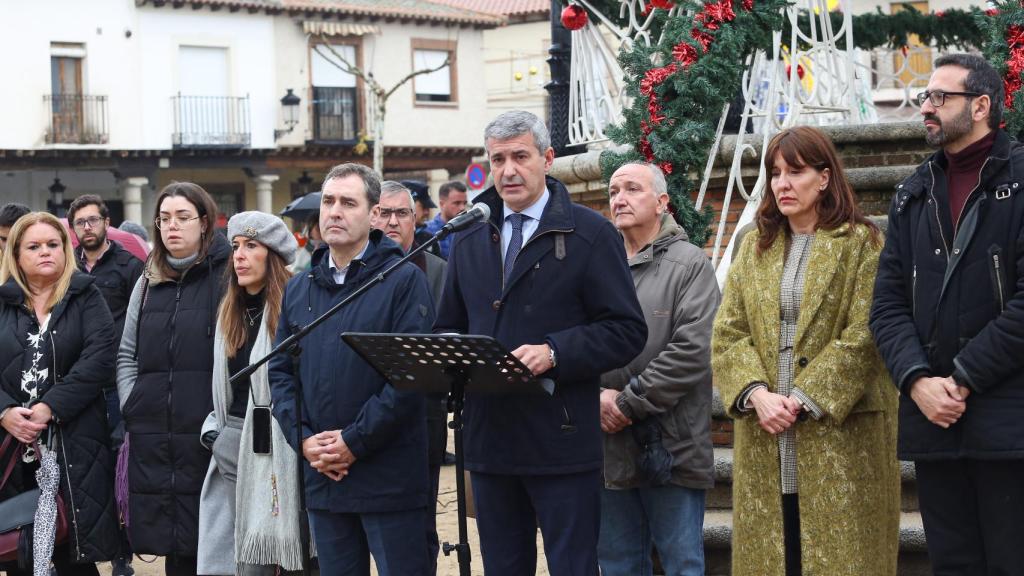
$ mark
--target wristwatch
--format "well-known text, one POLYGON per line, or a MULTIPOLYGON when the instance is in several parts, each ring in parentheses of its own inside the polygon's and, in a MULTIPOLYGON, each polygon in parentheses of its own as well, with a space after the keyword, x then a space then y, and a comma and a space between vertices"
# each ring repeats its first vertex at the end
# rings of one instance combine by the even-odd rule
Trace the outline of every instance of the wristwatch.
POLYGON ((553 348, 549 345, 549 360, 551 367, 552 368, 553 368, 557 365, 555 353, 553 348))

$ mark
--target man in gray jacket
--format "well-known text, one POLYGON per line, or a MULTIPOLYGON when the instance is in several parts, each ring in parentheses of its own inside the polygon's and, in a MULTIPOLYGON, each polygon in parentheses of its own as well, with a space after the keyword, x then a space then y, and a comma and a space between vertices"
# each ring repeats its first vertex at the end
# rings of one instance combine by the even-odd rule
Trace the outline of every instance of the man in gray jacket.
POLYGON ((651 572, 651 545, 657 548, 666 576, 704 575, 702 532, 706 489, 713 486, 713 452, 710 437, 711 390, 710 345, 712 322, 721 298, 713 270, 703 251, 689 242, 686 232, 671 217, 665 175, 653 164, 631 163, 619 168, 611 178, 609 190, 611 215, 622 235, 630 268, 648 327, 646 348, 627 367, 602 375, 601 420, 604 437, 604 483, 598 560, 603 576, 649 576, 651 572))

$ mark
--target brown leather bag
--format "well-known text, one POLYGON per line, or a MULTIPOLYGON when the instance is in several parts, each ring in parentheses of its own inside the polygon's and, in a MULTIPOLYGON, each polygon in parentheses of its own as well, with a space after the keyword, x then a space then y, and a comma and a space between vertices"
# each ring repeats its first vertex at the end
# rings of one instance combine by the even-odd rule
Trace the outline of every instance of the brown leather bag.
MULTIPOLYGON (((0 562, 11 562, 19 560, 19 547, 23 551, 32 551, 31 534, 40 493, 38 488, 32 489, 0 502, 0 562)), ((64 503, 59 490, 56 497, 57 511, 57 524, 55 536, 55 546, 67 541, 69 528, 64 503)), ((6 464, 0 486, 1 491, 5 486, 25 448, 25 444, 19 442, 11 452, 9 460, 6 464)), ((0 446, 0 455, 4 454, 15 440, 8 434, 0 446)), ((38 444, 33 443, 35 450, 39 452, 38 444)))

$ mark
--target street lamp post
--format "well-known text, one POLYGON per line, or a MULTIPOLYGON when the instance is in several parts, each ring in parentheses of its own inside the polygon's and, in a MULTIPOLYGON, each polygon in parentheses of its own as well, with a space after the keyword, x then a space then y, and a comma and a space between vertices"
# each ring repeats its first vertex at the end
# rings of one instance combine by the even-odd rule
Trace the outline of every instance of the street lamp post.
POLYGON ((61 183, 59 177, 55 177, 53 184, 48 189, 50 193, 49 207, 48 208, 50 212, 59 218, 63 217, 67 214, 63 205, 64 201, 64 193, 67 187, 61 183))

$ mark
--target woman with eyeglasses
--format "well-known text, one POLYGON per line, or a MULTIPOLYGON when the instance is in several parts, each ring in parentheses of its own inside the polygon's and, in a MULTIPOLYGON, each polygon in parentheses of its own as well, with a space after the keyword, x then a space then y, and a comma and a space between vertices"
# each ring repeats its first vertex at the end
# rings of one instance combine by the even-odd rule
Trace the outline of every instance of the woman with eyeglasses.
MULTIPOLYGON (((45 537, 46 531, 38 522, 31 530, 23 529, 18 561, 0 564, 0 569, 12 575, 33 574, 33 542, 47 541, 58 575, 98 575, 95 562, 114 559, 120 545, 113 494, 113 461, 109 447, 103 388, 114 375, 113 320, 93 277, 77 271, 69 235, 61 222, 49 213, 33 212, 22 216, 10 230, 8 248, 0 265, 0 375, 0 469, 7 472, 0 497, 5 505, 8 499, 38 487, 42 494, 38 506, 54 514, 49 520, 57 521, 55 505, 62 506, 68 529, 63 541, 45 537), (42 471, 42 479, 37 482, 37 471, 42 471)), ((50 564, 41 548, 35 549, 43 566, 50 564)))
POLYGON ((246 379, 231 384, 229 377, 270 352, 276 332, 284 289, 291 276, 287 266, 293 262, 298 248, 297 242, 282 220, 270 214, 252 211, 236 214, 229 220, 227 229, 232 251, 232 265, 228 268, 226 293, 219 308, 214 347, 215 353, 212 390, 214 408, 203 427, 202 444, 214 454, 202 488, 199 518, 199 574, 211 575, 273 576, 279 567, 286 571, 301 571, 301 556, 296 453, 287 443, 282 430, 270 412, 270 391, 266 364, 246 379))
POLYGON ((118 393, 127 434, 119 461, 119 502, 134 553, 164 556, 167 575, 196 575, 198 540, 199 496, 211 455, 200 443, 201 428, 212 407, 211 384, 214 361, 214 332, 217 310, 223 290, 223 274, 231 250, 225 238, 214 229, 218 208, 206 191, 196 184, 184 182, 167 185, 157 198, 154 225, 158 232, 144 272, 130 298, 117 364, 118 393), (121 488, 121 477, 127 480, 126 490, 121 488))

